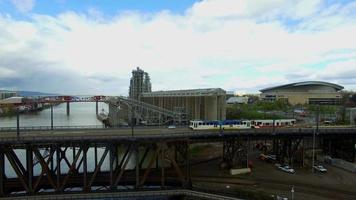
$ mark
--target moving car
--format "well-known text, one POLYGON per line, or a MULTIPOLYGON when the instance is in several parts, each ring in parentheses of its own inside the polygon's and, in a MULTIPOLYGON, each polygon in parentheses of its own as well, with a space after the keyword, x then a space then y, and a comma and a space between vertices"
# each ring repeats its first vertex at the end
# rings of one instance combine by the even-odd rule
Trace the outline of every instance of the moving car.
POLYGON ((314 169, 319 172, 327 172, 327 169, 321 165, 314 165, 314 169))

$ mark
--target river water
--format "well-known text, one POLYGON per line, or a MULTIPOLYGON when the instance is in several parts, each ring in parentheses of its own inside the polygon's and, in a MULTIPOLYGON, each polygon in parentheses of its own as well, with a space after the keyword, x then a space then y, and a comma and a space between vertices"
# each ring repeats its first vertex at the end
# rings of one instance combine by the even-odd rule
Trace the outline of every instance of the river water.
MULTIPOLYGON (((65 103, 57 105, 53 107, 53 114, 54 126, 103 126, 102 122, 97 119, 95 111, 96 107, 95 102, 78 103, 80 102, 74 102, 70 104, 70 115, 67 117, 66 110, 66 105, 65 103)), ((24 113, 20 114, 20 127, 47 126, 51 126, 50 112, 51 114, 50 108, 38 112, 30 113, 24 113)), ((16 127, 16 116, 12 116, 10 117, 0 117, 0 127, 16 127)), ((93 172, 95 167, 94 158, 94 148, 89 148, 87 153, 88 171, 93 172)), ((5 160, 5 173, 8 178, 17 177, 17 176, 14 170, 10 164, 7 158, 5 160)), ((15 150, 16 155, 17 155, 24 167, 26 167, 26 154, 25 150, 15 150)), ((133 154, 127 165, 126 169, 133 169, 135 166, 136 155, 133 154)), ((109 153, 103 163, 101 170, 104 171, 109 171, 109 153)), ((103 112, 108 113, 108 105, 104 103, 99 102, 99 112, 103 112)), ((74 149, 70 148, 66 151, 66 156, 70 163, 72 163, 73 159, 72 153, 74 149)), ((66 173, 69 169, 66 163, 62 159, 61 164, 62 173, 66 173)), ((38 163, 34 168, 34 175, 36 176, 41 173, 41 167, 38 163)), ((98 148, 98 159, 99 161, 104 152, 104 148, 98 148)), ((151 198, 147 197, 145 198, 127 198, 128 200, 137 199, 158 199, 156 198, 151 198)), ((123 153, 118 155, 120 161, 123 157, 123 153)), ((83 172, 83 165, 80 166, 79 172, 83 172)), ((167 197, 157 198, 160 199, 170 199, 167 197)), ((41 150, 41 154, 45 154, 45 150, 41 150)), ((147 165, 149 163, 144 162, 143 166, 147 165)), ((146 157, 151 157, 150 152, 146 157)), ((56 154, 52 157, 56 160, 56 154)), ((75 152, 79 152, 77 148, 75 152)), ((54 163, 54 167, 56 167, 56 163, 54 163)), ((108 198, 112 200, 116 198, 108 198)), ((124 150, 118 152, 124 152, 124 150)), ((33 160, 36 160, 35 156, 33 160)))
MULTIPOLYGON (((64 103, 53 107, 53 112, 54 126, 102 126, 102 124, 96 117, 96 111, 95 113, 96 106, 94 102, 90 102, 80 103, 70 103, 70 114, 71 115, 67 116, 66 111, 66 104, 64 103)), ((20 114, 20 127, 45 126, 50 126, 50 109, 46 109, 41 111, 33 113, 26 113, 20 114)), ((16 116, 9 117, 0 117, 0 127, 16 127, 16 116)), ((88 171, 93 171, 95 166, 94 159, 94 148, 90 148, 87 153, 88 167, 88 171)), ((6 158, 5 163, 5 170, 6 176, 11 177, 16 177, 16 173, 12 168, 8 160, 6 158)), ((25 150, 15 150, 15 152, 21 161, 24 166, 26 166, 26 161, 25 150)), ((107 104, 99 102, 99 112, 103 111, 107 113, 108 112, 108 108, 107 104)), ((109 156, 106 157, 102 166, 102 170, 109 170, 109 156)), ((67 150, 66 156, 71 163, 73 159, 72 154, 72 147, 67 150)), ((135 156, 132 156, 128 164, 128 168, 132 168, 134 165, 135 156)), ((69 169, 62 159, 61 165, 63 173, 69 169)), ((41 169, 38 164, 34 169, 34 175, 39 175, 41 169)), ((104 149, 98 147, 98 161, 104 152, 104 149)), ((82 165, 81 167, 79 171, 82 171, 82 165)), ((44 153, 43 149, 40 153, 44 153)), ((54 159, 56 159, 56 155, 54 155, 54 159)), ((120 154, 119 158, 123 156, 120 154)), ((76 148, 76 153, 78 150, 76 148)))
MULTIPOLYGON (((94 126, 101 126, 102 124, 96 117, 95 111, 96 107, 95 102, 74 102, 70 104, 70 114, 71 115, 67 116, 66 111, 66 104, 64 103, 53 107, 53 114, 54 126, 94 126)), ((20 127, 43 126, 51 126, 50 113, 50 109, 46 109, 41 111, 32 113, 24 113, 20 115, 20 127)), ((16 116, 12 116, 10 117, 0 117, 0 127, 16 127, 16 116)), ((101 112, 104 108, 104 112, 108 113, 108 105, 99 101, 99 112, 101 112)))

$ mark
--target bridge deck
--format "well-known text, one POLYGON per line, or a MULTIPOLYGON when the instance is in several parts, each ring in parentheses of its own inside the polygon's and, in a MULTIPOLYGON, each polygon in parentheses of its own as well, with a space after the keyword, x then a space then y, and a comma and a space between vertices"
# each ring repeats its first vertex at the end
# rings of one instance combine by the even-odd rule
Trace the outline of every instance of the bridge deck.
MULTIPOLYGON (((225 196, 217 194, 213 194, 205 192, 191 190, 183 189, 173 189, 171 190, 136 191, 124 192, 115 192, 97 193, 83 194, 85 193, 76 194, 72 193, 66 194, 59 194, 57 195, 53 194, 49 195, 31 196, 24 197, 28 200, 43 200, 74 199, 79 200, 90 199, 109 198, 107 199, 118 198, 139 198, 156 197, 179 196, 185 196, 193 198, 199 198, 211 200, 242 200, 234 197, 225 196)), ((25 198, 21 196, 17 197, 0 198, 6 200, 18 200, 25 198)))
MULTIPOLYGON (((167 139, 190 139, 194 140, 205 139, 217 139, 223 136, 226 137, 232 136, 251 137, 261 137, 284 136, 294 137, 301 136, 313 136, 315 129, 313 128, 295 128, 267 129, 248 129, 236 130, 214 131, 210 130, 200 131, 196 131, 185 128, 170 129, 164 128, 135 128, 132 135, 132 130, 129 128, 122 128, 120 129, 73 129, 51 130, 43 130, 21 131, 19 136, 13 131, 0 131, 0 143, 21 143, 30 142, 73 141, 103 141, 114 140, 121 141, 128 140, 126 141, 138 140, 167 139)), ((332 135, 356 135, 356 128, 320 128, 318 134, 319 136, 332 135)))

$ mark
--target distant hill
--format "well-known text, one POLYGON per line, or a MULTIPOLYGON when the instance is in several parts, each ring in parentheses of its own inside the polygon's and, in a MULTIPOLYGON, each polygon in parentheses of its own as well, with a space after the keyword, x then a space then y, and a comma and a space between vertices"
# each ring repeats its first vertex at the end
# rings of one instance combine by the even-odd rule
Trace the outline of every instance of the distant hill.
POLYGON ((19 96, 27 97, 36 96, 54 96, 59 94, 47 93, 40 92, 26 91, 18 91, 19 96))

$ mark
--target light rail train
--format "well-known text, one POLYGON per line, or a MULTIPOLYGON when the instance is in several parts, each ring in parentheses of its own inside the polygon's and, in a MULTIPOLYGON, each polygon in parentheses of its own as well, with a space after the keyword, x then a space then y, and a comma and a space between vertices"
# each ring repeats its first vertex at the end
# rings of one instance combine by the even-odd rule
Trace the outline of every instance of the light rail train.
POLYGON ((290 127, 295 125, 296 121, 295 119, 279 119, 275 120, 271 119, 266 119, 262 120, 234 120, 212 121, 208 121, 196 120, 190 121, 189 129, 190 128, 194 130, 209 130, 207 129, 213 130, 217 130, 221 129, 225 130, 234 129, 241 129, 262 128, 283 127, 290 127))

